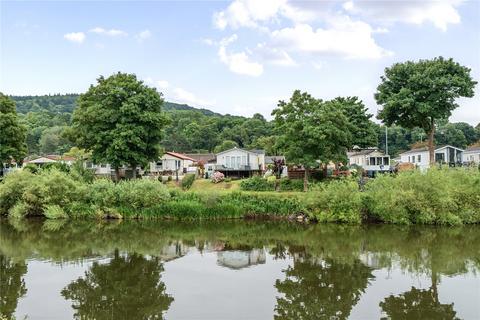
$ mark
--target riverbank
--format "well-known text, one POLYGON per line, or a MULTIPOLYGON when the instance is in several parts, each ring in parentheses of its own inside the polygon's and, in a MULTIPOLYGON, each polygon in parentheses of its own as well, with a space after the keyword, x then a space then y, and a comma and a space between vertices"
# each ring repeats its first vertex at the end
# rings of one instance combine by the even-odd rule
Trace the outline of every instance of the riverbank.
POLYGON ((211 219, 254 218, 290 219, 300 216, 312 221, 357 224, 368 222, 403 224, 428 224, 453 225, 480 223, 480 173, 477 169, 455 169, 431 170, 425 173, 417 171, 405 172, 395 176, 385 175, 369 181, 361 191, 356 180, 346 179, 320 184, 310 192, 266 192, 239 191, 237 182, 219 192, 219 186, 208 188, 200 184, 211 183, 203 181, 189 191, 183 191, 177 188, 168 188, 158 181, 148 180, 123 181, 117 184, 105 179, 99 179, 92 182, 57 170, 41 170, 37 175, 24 170, 10 174, 0 185, 0 214, 12 218, 22 218, 34 216, 43 216, 50 219, 82 218, 157 219, 211 219))

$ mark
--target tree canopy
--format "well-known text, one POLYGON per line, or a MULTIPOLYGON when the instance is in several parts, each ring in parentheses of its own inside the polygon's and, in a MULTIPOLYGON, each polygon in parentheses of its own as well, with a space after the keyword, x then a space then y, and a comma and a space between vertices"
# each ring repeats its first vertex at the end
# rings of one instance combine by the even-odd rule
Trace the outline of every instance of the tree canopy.
POLYGON ((352 136, 350 132, 351 126, 347 118, 340 109, 336 107, 337 102, 319 100, 307 93, 296 90, 288 102, 283 101, 279 101, 278 106, 272 113, 274 117, 275 128, 277 135, 277 146, 284 154, 288 162, 304 166, 305 170, 305 184, 304 188, 306 191, 307 186, 306 182, 309 168, 317 165, 317 160, 320 160, 323 164, 327 164, 331 161, 345 161, 347 149, 351 147, 352 136))
POLYGON ((107 78, 99 77, 96 86, 92 85, 86 93, 81 95, 78 101, 78 106, 73 115, 73 126, 77 135, 78 146, 92 152, 92 160, 97 163, 109 163, 118 170, 123 165, 130 165, 134 170, 139 165, 145 164, 149 161, 155 160, 159 156, 160 148, 160 142, 163 136, 163 129, 168 122, 162 110, 163 100, 161 96, 156 90, 145 85, 132 74, 118 73, 107 78))
POLYGON ((340 109, 347 118, 351 125, 352 137, 352 144, 362 148, 371 147, 375 147, 378 143, 375 124, 370 119, 374 116, 368 113, 368 109, 358 97, 338 97, 330 101, 335 107, 340 109))
POLYGON ((469 68, 462 66, 451 59, 446 59, 439 57, 431 60, 408 61, 403 63, 397 63, 390 67, 385 69, 385 73, 382 77, 375 96, 377 103, 383 107, 378 114, 378 118, 388 125, 397 124, 406 128, 422 128, 429 137, 430 162, 434 163, 434 138, 435 126, 439 120, 447 120, 452 112, 459 105, 454 101, 460 97, 472 97, 474 93, 474 88, 477 82, 472 79, 469 68))
POLYGON ((26 146, 25 142, 26 134, 26 130, 24 126, 20 124, 20 122, 16 110, 15 102, 11 99, 0 92, 0 163, 3 168, 3 163, 9 163, 14 160, 18 162, 22 161, 26 154, 26 146))

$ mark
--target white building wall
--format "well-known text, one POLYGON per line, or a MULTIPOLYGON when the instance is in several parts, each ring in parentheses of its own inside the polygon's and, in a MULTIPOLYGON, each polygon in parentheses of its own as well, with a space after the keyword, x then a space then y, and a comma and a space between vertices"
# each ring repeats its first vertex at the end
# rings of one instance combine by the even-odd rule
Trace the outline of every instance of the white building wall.
POLYGON ((187 169, 189 167, 193 165, 193 161, 191 160, 180 159, 171 155, 167 154, 164 154, 159 160, 163 161, 162 162, 162 166, 160 167, 157 166, 157 162, 151 162, 150 165, 150 171, 152 172, 167 171, 174 171, 178 168, 180 172, 183 172, 183 169, 187 169))
POLYGON ((245 165, 249 165, 252 170, 259 170, 259 168, 264 171, 265 167, 265 154, 259 154, 254 153, 241 149, 232 149, 225 152, 218 154, 217 159, 217 165, 222 165, 228 168, 233 168, 237 169, 245 165))
POLYGON ((466 163, 473 162, 479 164, 480 162, 480 151, 474 150, 476 151, 464 151, 462 155, 462 162, 468 162, 466 163))
POLYGON ((427 151, 420 151, 418 152, 402 154, 401 155, 401 162, 404 163, 410 163, 414 164, 421 169, 425 169, 429 167, 429 152, 427 151))

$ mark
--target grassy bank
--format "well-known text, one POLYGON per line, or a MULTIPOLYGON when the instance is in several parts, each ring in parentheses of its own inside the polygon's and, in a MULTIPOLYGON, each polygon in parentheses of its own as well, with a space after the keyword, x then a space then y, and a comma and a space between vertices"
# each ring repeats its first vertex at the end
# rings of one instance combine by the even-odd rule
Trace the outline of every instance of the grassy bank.
POLYGON ((214 184, 208 181, 196 180, 189 191, 183 191, 179 188, 167 187, 158 181, 148 180, 125 181, 115 184, 108 180, 99 179, 92 182, 53 169, 43 170, 36 174, 25 171, 16 172, 8 176, 0 185, 0 214, 14 218, 41 216, 52 219, 69 218, 139 218, 208 219, 253 217, 286 218, 302 213, 317 221, 359 224, 366 221, 400 224, 440 224, 453 225, 480 223, 480 174, 479 170, 455 169, 433 170, 423 173, 417 171, 407 172, 395 176, 385 175, 368 182, 364 191, 360 191, 356 181, 348 179, 321 184, 312 191, 307 192, 239 191, 239 182, 234 181, 223 184, 214 184))

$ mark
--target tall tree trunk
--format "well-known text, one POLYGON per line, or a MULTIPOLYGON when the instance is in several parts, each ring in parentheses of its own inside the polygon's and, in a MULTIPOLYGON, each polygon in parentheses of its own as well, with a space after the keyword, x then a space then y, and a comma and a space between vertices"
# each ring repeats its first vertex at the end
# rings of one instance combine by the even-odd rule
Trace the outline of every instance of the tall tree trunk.
POLYGON ((428 141, 429 157, 430 158, 429 161, 431 168, 435 164, 435 160, 434 143, 434 137, 435 131, 434 120, 432 117, 431 122, 431 124, 428 141))
POLYGON ((307 192, 308 190, 308 169, 306 166, 304 169, 304 192, 307 192))
POLYGON ((132 179, 136 179, 136 169, 137 165, 135 164, 131 164, 132 170, 132 179))
POLYGON ((119 167, 115 167, 115 182, 119 182, 120 180, 120 172, 119 167))

